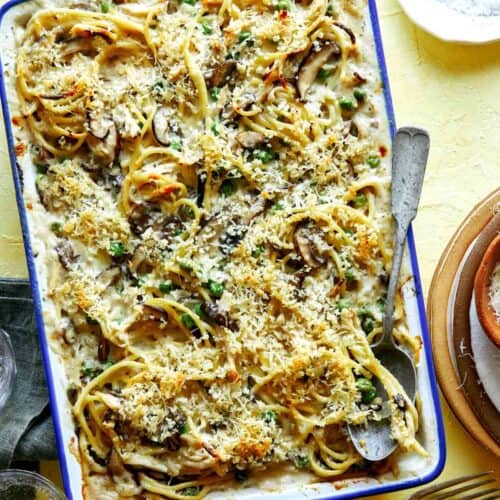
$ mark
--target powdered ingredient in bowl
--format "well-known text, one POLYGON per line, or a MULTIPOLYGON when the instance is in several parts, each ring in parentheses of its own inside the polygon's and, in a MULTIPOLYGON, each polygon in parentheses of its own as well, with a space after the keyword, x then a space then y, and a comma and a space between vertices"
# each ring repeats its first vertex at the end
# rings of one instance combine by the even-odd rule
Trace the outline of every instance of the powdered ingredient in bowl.
POLYGON ((492 279, 490 289, 490 303, 495 312, 496 316, 497 324, 500 324, 500 263, 497 264, 492 275, 492 279))
POLYGON ((441 3, 446 5, 450 8, 469 16, 500 16, 500 0, 437 0, 441 3))

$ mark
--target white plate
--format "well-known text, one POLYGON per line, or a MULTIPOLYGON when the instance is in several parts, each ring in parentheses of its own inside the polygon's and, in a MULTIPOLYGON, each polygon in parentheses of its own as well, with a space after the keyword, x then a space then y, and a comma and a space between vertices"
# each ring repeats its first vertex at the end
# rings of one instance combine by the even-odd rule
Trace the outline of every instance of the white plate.
POLYGON ((446 41, 473 44, 477 44, 488 43, 500 40, 500 16, 469 16, 451 9, 444 4, 434 0, 399 0, 403 9, 413 22, 426 31, 439 38, 446 41))

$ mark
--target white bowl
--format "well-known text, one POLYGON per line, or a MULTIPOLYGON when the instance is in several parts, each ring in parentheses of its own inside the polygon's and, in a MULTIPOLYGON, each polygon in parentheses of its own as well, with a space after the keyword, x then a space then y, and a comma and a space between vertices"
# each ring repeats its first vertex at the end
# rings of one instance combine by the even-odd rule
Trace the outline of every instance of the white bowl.
POLYGON ((402 7, 410 19, 421 28, 433 35, 445 41, 472 44, 490 43, 495 41, 500 40, 500 16, 469 16, 452 9, 437 0, 399 0, 402 7))

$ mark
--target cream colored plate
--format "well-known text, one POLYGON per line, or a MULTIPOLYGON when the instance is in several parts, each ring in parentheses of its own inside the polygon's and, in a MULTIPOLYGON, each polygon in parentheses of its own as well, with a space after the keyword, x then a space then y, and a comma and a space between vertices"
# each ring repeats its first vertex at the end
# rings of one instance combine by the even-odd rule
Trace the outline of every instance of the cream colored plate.
POLYGON ((481 16, 468 16, 449 8, 436 0, 399 0, 403 9, 413 22, 426 31, 439 38, 446 41, 473 44, 489 43, 500 40, 500 16, 493 16, 489 17, 481 16))
POLYGON ((436 268, 431 284, 427 306, 427 310, 437 376, 442 391, 450 407, 462 424, 479 443, 500 458, 500 444, 496 443, 474 413, 462 388, 462 382, 459 380, 455 366, 454 352, 450 348, 448 313, 448 307, 455 277, 465 254, 473 241, 475 240, 497 211, 500 204, 500 187, 483 200, 470 212, 449 242, 436 268))

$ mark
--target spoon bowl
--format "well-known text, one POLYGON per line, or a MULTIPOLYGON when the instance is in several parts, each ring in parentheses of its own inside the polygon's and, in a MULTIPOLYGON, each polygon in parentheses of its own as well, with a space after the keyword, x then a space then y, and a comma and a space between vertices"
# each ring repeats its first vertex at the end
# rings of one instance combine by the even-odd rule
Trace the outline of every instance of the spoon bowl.
POLYGON ((373 352, 382 364, 400 383, 404 389, 408 397, 413 401, 415 400, 416 390, 416 372, 414 363, 409 354, 396 346, 388 344, 380 344, 373 349, 373 352))

